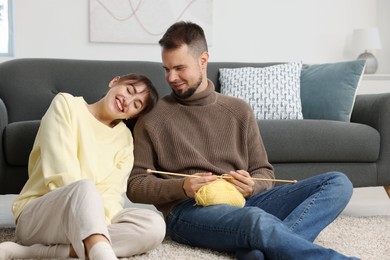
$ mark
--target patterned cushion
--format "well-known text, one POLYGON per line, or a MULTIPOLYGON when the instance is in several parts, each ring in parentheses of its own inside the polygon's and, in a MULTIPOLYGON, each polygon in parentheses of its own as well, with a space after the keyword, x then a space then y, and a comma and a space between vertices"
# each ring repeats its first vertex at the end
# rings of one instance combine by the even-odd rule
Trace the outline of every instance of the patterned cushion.
POLYGON ((303 119, 300 95, 300 76, 302 65, 303 64, 298 62, 276 65, 262 68, 247 67, 237 68, 223 68, 219 69, 220 74, 221 92, 223 94, 240 98, 245 100, 249 103, 253 110, 257 119, 303 119))

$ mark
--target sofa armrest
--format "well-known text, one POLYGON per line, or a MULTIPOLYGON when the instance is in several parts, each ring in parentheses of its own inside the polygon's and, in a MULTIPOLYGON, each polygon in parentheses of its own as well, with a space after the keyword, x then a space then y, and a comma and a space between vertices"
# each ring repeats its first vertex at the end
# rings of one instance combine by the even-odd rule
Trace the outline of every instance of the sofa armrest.
POLYGON ((5 158, 4 151, 3 136, 4 130, 8 122, 7 110, 5 105, 2 99, 0 97, 0 186, 1 188, 5 177, 5 158))
POLYGON ((380 94, 373 94, 357 95, 351 117, 351 122, 365 124, 374 128, 380 133, 380 152, 377 164, 378 169, 378 185, 390 185, 390 93, 384 93, 380 94))
POLYGON ((7 110, 5 105, 2 99, 0 97, 0 131, 3 131, 5 127, 8 122, 7 110))

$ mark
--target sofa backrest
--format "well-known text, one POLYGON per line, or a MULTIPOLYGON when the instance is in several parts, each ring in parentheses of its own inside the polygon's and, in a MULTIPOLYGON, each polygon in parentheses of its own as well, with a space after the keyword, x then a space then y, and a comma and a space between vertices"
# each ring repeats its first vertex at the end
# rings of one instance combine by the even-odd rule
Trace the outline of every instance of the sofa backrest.
MULTIPOLYGON (((45 112, 54 96, 60 92, 67 92, 74 95, 83 96, 87 102, 93 102, 97 100, 106 93, 108 83, 114 76, 126 74, 131 72, 144 74, 149 77, 156 86, 161 96, 169 93, 170 89, 165 80, 164 71, 160 62, 134 61, 112 61, 57 59, 16 59, 0 63, 0 97, 8 111, 8 123, 29 120, 39 120, 45 112)), ((261 67, 272 65, 277 63, 247 63, 225 62, 210 62, 208 66, 208 77, 213 81, 216 86, 216 90, 220 91, 220 85, 218 80, 219 74, 219 68, 228 68, 248 66, 261 67)))
POLYGON ((164 79, 164 71, 160 63, 155 62, 135 61, 130 62, 124 61, 106 61, 84 60, 49 59, 15 59, 0 64, 0 97, 8 110, 8 123, 29 120, 37 120, 42 118, 54 96, 60 92, 67 92, 77 96, 83 96, 87 102, 94 102, 101 98, 107 91, 108 82, 115 76, 126 74, 131 72, 144 74, 149 77, 156 86, 161 94, 169 93, 170 90, 164 79))
MULTIPOLYGON (((113 61, 58 59, 16 59, 0 63, 0 186, 0 194, 19 192, 27 178, 27 167, 28 159, 40 120, 46 111, 55 95, 60 92, 66 92, 78 96, 83 96, 88 103, 94 102, 101 98, 107 91, 108 82, 115 76, 130 73, 141 73, 150 78, 156 87, 161 97, 171 92, 170 88, 165 81, 164 70, 160 62, 137 61, 113 61)), ((249 66, 260 67, 272 65, 277 63, 247 63, 225 62, 209 62, 208 67, 208 76, 214 83, 218 92, 220 90, 219 77, 219 68, 228 68, 249 66)), ((135 122, 129 122, 128 125, 131 129, 135 122)))

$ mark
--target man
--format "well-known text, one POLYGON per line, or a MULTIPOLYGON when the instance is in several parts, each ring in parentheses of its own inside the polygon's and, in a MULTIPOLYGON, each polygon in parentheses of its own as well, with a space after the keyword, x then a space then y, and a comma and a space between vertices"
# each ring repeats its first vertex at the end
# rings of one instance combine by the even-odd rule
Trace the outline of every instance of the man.
POLYGON ((205 36, 202 28, 192 22, 177 22, 170 27, 159 42, 162 47, 162 61, 166 74, 166 79, 172 89, 172 93, 161 99, 154 110, 139 120, 135 128, 135 164, 129 179, 127 195, 131 201, 154 204, 164 215, 168 233, 174 241, 194 246, 203 247, 221 251, 235 252, 238 259, 268 259, 343 259, 348 258, 330 249, 327 249, 313 243, 317 235, 330 223, 334 220, 347 204, 352 194, 352 184, 344 174, 336 172, 325 173, 293 184, 274 187, 272 181, 254 181, 250 177, 267 178, 274 178, 273 168, 268 159, 253 112, 244 101, 215 92, 213 83, 207 79, 207 65, 209 56, 205 36), (230 181, 247 200, 243 208, 223 204, 205 207, 195 206, 194 195, 201 187, 215 181, 218 175, 227 174, 233 177, 230 181), (197 178, 146 173, 147 168, 200 176, 197 178))

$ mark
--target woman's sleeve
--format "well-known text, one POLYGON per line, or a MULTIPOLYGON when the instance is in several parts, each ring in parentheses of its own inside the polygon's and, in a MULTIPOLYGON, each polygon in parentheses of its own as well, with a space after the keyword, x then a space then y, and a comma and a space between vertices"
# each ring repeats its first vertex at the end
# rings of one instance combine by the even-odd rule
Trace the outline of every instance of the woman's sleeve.
POLYGON ((40 127, 38 131, 33 150, 30 155, 29 164, 29 172, 34 171, 35 167, 42 167, 45 184, 50 190, 58 188, 74 182, 80 179, 80 170, 79 161, 77 157, 77 149, 76 134, 72 123, 73 117, 71 107, 64 94, 58 94, 53 100, 49 108, 42 119, 40 127))

